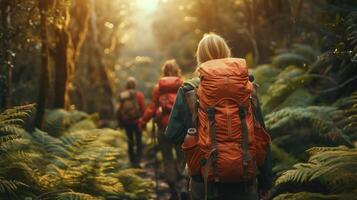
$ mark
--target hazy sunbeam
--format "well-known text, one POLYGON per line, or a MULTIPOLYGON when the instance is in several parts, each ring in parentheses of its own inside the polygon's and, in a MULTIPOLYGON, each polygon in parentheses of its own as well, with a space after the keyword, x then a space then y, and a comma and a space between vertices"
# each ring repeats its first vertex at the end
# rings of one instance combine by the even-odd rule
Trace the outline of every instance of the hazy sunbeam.
POLYGON ((156 8, 157 10, 159 0, 136 0, 138 7, 144 11, 151 12, 155 10, 156 8))

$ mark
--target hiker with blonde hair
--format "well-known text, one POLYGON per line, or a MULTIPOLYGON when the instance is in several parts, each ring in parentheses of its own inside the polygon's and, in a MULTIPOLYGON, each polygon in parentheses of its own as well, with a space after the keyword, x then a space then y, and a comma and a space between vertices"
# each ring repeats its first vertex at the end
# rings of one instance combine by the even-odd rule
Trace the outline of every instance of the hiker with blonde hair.
POLYGON ((228 200, 233 199, 248 200, 269 199, 269 190, 272 185, 272 169, 270 155, 270 137, 266 131, 256 92, 257 86, 249 79, 248 68, 244 59, 231 57, 231 51, 225 40, 217 34, 212 33, 204 35, 198 45, 196 54, 198 67, 196 71, 199 77, 186 81, 179 89, 165 135, 172 141, 182 147, 185 157, 189 174, 191 178, 189 187, 191 199, 223 199, 228 200))
POLYGON ((176 98, 176 94, 178 89, 182 84, 181 74, 181 70, 179 66, 176 62, 177 61, 173 59, 165 62, 161 69, 161 77, 158 82, 154 87, 152 94, 152 98, 149 106, 143 116, 139 121, 140 126, 144 127, 149 120, 153 118, 158 128, 156 138, 158 141, 158 145, 159 149, 162 154, 165 174, 165 179, 169 186, 171 194, 171 199, 179 199, 176 184, 179 178, 179 168, 173 152, 174 148, 176 151, 176 157, 180 157, 180 149, 175 149, 173 144, 165 137, 164 132, 167 126, 169 120, 169 116, 176 98))

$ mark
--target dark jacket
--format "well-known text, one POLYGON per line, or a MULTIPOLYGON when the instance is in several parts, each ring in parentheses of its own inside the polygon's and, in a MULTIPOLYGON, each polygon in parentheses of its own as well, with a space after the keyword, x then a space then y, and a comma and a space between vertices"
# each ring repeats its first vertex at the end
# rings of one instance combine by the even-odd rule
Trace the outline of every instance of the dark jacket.
MULTIPOLYGON (((179 89, 177 94, 176 99, 170 118, 168 126, 164 134, 173 142, 178 145, 182 144, 184 139, 187 132, 187 129, 192 127, 192 118, 187 104, 185 98, 185 93, 195 88, 191 85, 186 82, 179 89)), ((258 185, 259 189, 270 189, 272 186, 272 182, 273 176, 272 169, 271 154, 270 147, 269 145, 267 152, 265 160, 263 165, 259 167, 258 177, 258 185)), ((257 119, 263 119, 262 114, 259 108, 257 119)), ((263 121, 261 122, 263 125, 263 121)))

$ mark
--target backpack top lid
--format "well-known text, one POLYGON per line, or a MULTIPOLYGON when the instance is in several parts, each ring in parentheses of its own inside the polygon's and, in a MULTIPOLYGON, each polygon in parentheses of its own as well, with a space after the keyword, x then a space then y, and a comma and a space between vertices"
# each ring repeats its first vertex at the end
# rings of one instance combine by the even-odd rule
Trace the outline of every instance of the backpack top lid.
POLYGON ((239 76, 248 80, 248 69, 246 65, 246 60, 241 58, 225 58, 221 59, 218 59, 210 60, 201 64, 198 69, 201 79, 202 77, 203 76, 239 76))
POLYGON ((198 89, 198 94, 200 101, 204 107, 217 105, 222 100, 227 100, 229 99, 240 103, 241 104, 245 104, 249 98, 253 90, 253 86, 248 77, 248 70, 245 59, 237 58, 227 58, 223 59, 210 60, 200 65, 198 71, 200 78, 200 85, 198 89))
POLYGON ((158 82, 160 93, 177 93, 177 91, 182 84, 183 82, 181 78, 177 76, 167 76, 169 77, 164 77, 160 78, 158 82))

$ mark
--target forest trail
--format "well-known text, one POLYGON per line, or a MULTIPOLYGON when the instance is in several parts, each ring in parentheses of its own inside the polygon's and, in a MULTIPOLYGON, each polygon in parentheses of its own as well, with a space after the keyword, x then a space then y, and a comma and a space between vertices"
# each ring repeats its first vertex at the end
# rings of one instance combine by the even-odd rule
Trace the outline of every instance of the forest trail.
MULTIPOLYGON (((153 198, 157 200, 169 200, 170 198, 170 193, 169 188, 166 182, 164 177, 165 175, 163 172, 163 166, 161 166, 161 161, 155 159, 155 150, 152 148, 147 151, 146 154, 145 153, 141 162, 141 167, 145 170, 145 174, 142 178, 147 178, 153 180, 155 183, 155 192, 153 198)), ((185 178, 181 177, 177 182, 177 189, 179 196, 181 191, 186 191, 186 185, 187 183, 185 178)))
MULTIPOLYGON (((162 164, 162 160, 159 159, 159 155, 156 156, 157 160, 155 158, 155 149, 149 147, 144 153, 140 166, 144 171, 143 179, 144 178, 146 178, 151 180, 155 182, 154 194, 153 198, 159 200, 169 200, 171 195, 170 194, 169 186, 168 185, 165 180, 165 176, 164 169, 162 164)), ((177 186, 177 191, 180 196, 181 192, 186 192, 187 188, 187 182, 186 178, 182 176, 178 178, 180 179, 176 182, 177 186)), ((181 199, 184 200, 184 198, 181 199)))
POLYGON ((126 134, 117 128, 115 112, 119 97, 128 77, 135 77, 138 81, 137 89, 144 93, 146 104, 150 101, 153 89, 161 72, 161 67, 165 60, 174 58, 181 67, 183 80, 191 78, 197 65, 195 53, 200 39, 207 33, 213 32, 223 37, 232 51, 232 56, 246 59, 249 70, 259 87, 258 94, 267 129, 272 138, 271 153, 274 180, 271 200, 319 199, 356 199, 357 195, 357 0, 334 1, 330 0, 305 1, 299 0, 135 0, 0 0, 0 199, 19 200, 71 199, 90 200, 155 199, 155 170, 159 171, 159 200, 168 200, 170 193, 164 179, 163 166, 157 168, 148 137, 143 133, 143 143, 147 145, 141 169, 131 168, 128 162, 126 134))
POLYGON ((149 153, 151 154, 144 155, 144 157, 141 163, 141 164, 145 170, 145 173, 144 178, 148 178, 154 181, 155 182, 155 192, 153 197, 154 199, 163 200, 167 200, 171 197, 170 196, 169 188, 164 179, 162 174, 159 169, 156 168, 158 167, 154 158, 153 152, 149 153), (158 191, 156 191, 157 187, 158 191), (155 174, 158 173, 157 175, 155 174), (157 186, 158 183, 158 188, 157 186))

